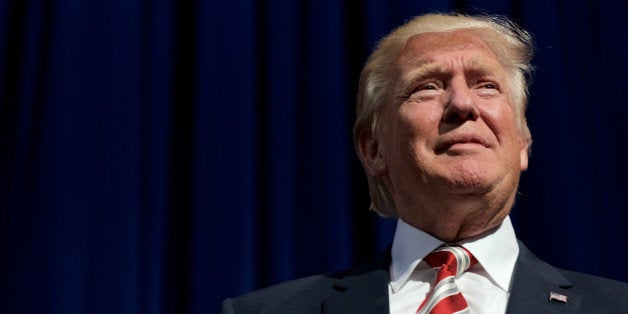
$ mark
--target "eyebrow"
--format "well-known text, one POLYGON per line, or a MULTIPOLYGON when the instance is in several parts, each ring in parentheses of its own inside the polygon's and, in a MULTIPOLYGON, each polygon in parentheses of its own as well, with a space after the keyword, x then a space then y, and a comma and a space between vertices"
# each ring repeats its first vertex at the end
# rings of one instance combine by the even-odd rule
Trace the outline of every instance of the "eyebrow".
MULTIPOLYGON (((442 63, 430 62, 421 64, 418 68, 411 71, 402 82, 400 93, 405 96, 409 92, 408 89, 412 88, 420 81, 430 77, 438 77, 447 76, 451 70, 450 66, 442 63)), ((464 65, 464 73, 471 73, 475 76, 491 76, 496 75, 499 70, 496 66, 487 63, 476 57, 468 60, 464 65)))
POLYGON ((441 63, 437 63, 426 63, 422 64, 417 68, 413 70, 402 80, 404 88, 409 85, 414 85, 416 82, 429 77, 438 76, 442 76, 448 72, 449 72, 449 67, 441 63))
MULTIPOLYGON (((500 69, 494 65, 483 61, 478 58, 471 58, 468 64, 465 65, 465 72, 472 72, 479 76, 490 75, 497 75, 500 69)), ((504 67, 499 64, 503 69, 504 67)))

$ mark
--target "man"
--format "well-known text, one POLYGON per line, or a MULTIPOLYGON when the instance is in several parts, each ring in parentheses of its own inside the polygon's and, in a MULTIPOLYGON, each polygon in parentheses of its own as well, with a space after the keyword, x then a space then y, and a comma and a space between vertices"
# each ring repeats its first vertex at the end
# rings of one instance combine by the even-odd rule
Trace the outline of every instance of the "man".
POLYGON ((360 81, 354 137, 357 150, 368 177, 373 209, 383 215, 399 219, 392 247, 380 259, 356 269, 339 274, 314 276, 282 284, 225 301, 223 305, 224 313, 498 313, 535 313, 558 312, 607 313, 628 312, 628 284, 557 269, 539 260, 517 240, 508 215, 514 202, 520 175, 527 168, 531 137, 525 118, 527 95, 526 78, 529 74, 533 48, 530 36, 511 22, 495 17, 429 14, 414 19, 395 30, 380 42, 363 69, 360 81))

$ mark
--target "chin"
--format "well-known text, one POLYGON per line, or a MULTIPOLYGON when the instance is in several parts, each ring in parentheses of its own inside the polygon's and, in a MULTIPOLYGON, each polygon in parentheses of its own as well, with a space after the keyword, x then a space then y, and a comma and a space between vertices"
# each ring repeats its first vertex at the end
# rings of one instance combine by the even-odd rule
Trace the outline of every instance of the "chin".
POLYGON ((494 188, 500 180, 499 176, 490 168, 480 167, 474 166, 476 167, 464 167, 456 169, 447 176, 450 186, 458 193, 467 194, 484 194, 494 189, 494 188))
POLYGON ((485 194, 493 190, 495 186, 495 184, 486 181, 474 180, 460 180, 453 182, 452 186, 452 191, 457 194, 472 195, 478 195, 485 194))

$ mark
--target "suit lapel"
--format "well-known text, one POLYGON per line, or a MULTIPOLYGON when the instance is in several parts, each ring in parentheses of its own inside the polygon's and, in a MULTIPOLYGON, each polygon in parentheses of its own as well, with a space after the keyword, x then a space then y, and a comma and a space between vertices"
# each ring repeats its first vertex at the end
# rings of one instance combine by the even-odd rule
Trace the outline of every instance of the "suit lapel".
POLYGON ((509 299, 507 313, 575 313, 579 311, 581 302, 581 297, 569 291, 572 284, 558 272, 556 268, 540 260, 535 256, 519 241, 520 251, 513 276, 511 293, 509 299), (550 291, 567 297, 567 303, 565 303, 549 299, 550 291))
POLYGON ((390 248, 377 259, 371 263, 365 265, 348 274, 344 275, 334 284, 332 288, 335 292, 321 303, 321 308, 323 313, 389 313, 388 288, 388 284, 390 280, 389 270, 390 258, 390 248))
MULTIPOLYGON (((516 263, 508 305, 506 312, 514 314, 519 313, 575 313, 579 312, 582 300, 580 296, 570 291, 572 284, 552 266, 542 261, 527 249, 523 243, 519 242, 520 252, 516 263), (566 303, 553 300, 549 298, 551 292, 567 297, 566 303)), ((390 259, 390 246, 378 259, 338 278, 331 288, 333 291, 321 304, 322 313, 389 313, 388 286, 390 279, 389 271, 390 259)))

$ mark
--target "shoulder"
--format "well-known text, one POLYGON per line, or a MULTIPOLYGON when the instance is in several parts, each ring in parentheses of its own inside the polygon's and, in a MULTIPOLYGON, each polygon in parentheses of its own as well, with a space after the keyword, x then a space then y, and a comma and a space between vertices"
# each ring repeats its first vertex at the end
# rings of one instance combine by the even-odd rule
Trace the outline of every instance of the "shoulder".
POLYGON ((591 275, 557 268, 560 273, 566 278, 570 280, 575 286, 585 286, 589 288, 599 288, 596 290, 613 290, 617 294, 624 296, 628 296, 628 283, 591 275))
POLYGON ((557 268, 560 273, 571 282, 573 290, 584 298, 598 303, 609 304, 620 304, 622 305, 621 309, 628 310, 628 283, 618 281, 596 276, 557 268))
POLYGON ((572 310, 572 312, 593 313, 628 313, 628 284, 621 282, 587 274, 557 268, 539 259, 526 248, 524 244, 520 243, 520 253, 512 283, 509 307, 511 313, 550 312, 556 310, 572 310), (547 297, 552 292, 566 297, 567 301, 563 303, 553 301, 547 297))
POLYGON ((277 304, 281 304, 291 301, 298 300, 302 308, 306 307, 308 303, 315 302, 322 297, 319 295, 328 290, 330 286, 333 286, 333 277, 326 275, 316 275, 282 283, 242 295, 236 298, 228 299, 223 302, 223 313, 257 313, 264 309, 273 308, 277 304))
POLYGON ((388 249, 376 259, 360 266, 346 271, 330 274, 316 275, 286 282, 239 296, 235 298, 224 300, 222 309, 223 313, 319 313, 324 309, 329 312, 344 313, 348 309, 353 309, 348 312, 377 312, 383 308, 388 309, 388 296, 387 283, 389 279, 388 267, 390 262, 390 250, 388 249))
POLYGON ((585 313, 624 313, 628 312, 628 284, 623 282, 613 280, 581 273, 566 270, 558 269, 559 272, 573 284, 568 289, 581 297, 581 310, 585 313))
MULTIPOLYGON (((628 296, 628 283, 618 281, 596 276, 555 267, 541 260, 532 253, 520 241, 520 256, 518 262, 522 262, 528 265, 537 272, 541 273, 547 278, 561 286, 568 286, 572 289, 580 289, 586 294, 598 292, 614 291, 614 295, 628 296)), ((628 298, 625 299, 628 303, 628 298)))

